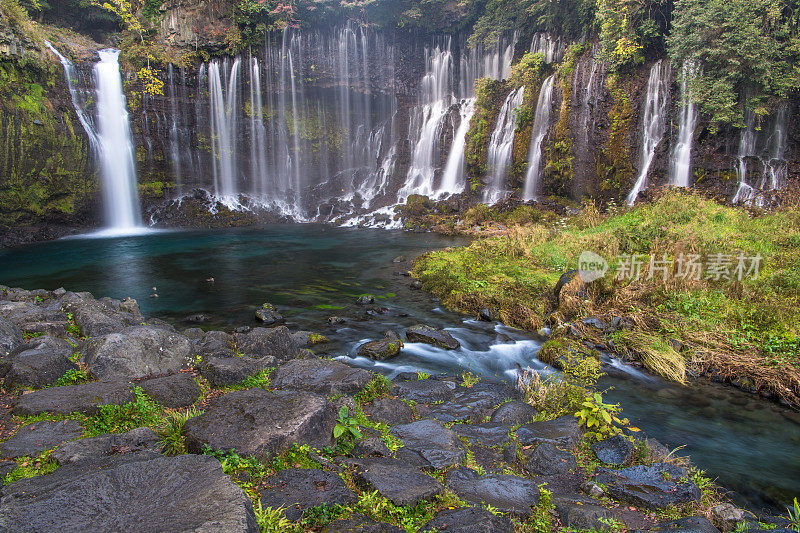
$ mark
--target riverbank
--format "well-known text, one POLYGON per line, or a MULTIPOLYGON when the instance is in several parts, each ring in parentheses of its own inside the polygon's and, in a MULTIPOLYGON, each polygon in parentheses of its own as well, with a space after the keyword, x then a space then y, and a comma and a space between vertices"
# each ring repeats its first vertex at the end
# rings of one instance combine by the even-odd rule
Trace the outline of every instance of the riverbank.
POLYGON ((551 338, 539 354, 546 362, 558 365, 561 359, 595 354, 596 350, 615 353, 625 360, 636 361, 660 376, 683 383, 701 374, 780 401, 797 409, 800 404, 800 366, 798 332, 798 266, 800 259, 800 213, 796 206, 770 213, 752 213, 744 209, 724 206, 699 195, 676 191, 631 209, 613 206, 604 214, 588 203, 579 214, 563 217, 552 223, 506 224, 498 234, 464 247, 429 253, 414 264, 414 275, 449 307, 472 315, 487 309, 506 323, 546 334, 551 338), (593 272, 578 273, 579 259, 584 252, 596 264, 585 266, 593 272))
MULTIPOLYGON (((13 393, 5 415, 3 436, 14 435, 0 444, 4 484, 0 518, 13 531, 15 524, 37 524, 43 528, 72 527, 88 519, 98 528, 112 524, 125 529, 147 523, 156 530, 206 526, 227 531, 338 531, 350 526, 412 531, 474 522, 489 531, 547 531, 564 529, 650 529, 657 523, 674 520, 715 532, 707 518, 726 531, 746 517, 724 502, 721 491, 704 474, 651 439, 646 441, 623 421, 606 423, 603 412, 616 416, 616 410, 592 392, 599 368, 590 358, 566 369, 567 381, 549 380, 527 373, 517 385, 465 373, 461 375, 399 374, 393 379, 317 356, 307 349, 321 338, 282 327, 242 329, 238 332, 178 330, 160 320, 143 318, 135 300, 95 299, 85 292, 3 289, 0 295, 4 388, 13 393), (67 494, 69 505, 53 506, 48 503, 67 494), (578 423, 598 416, 599 426, 578 423)), ((440 342, 440 334, 413 338, 414 342, 440 342)))

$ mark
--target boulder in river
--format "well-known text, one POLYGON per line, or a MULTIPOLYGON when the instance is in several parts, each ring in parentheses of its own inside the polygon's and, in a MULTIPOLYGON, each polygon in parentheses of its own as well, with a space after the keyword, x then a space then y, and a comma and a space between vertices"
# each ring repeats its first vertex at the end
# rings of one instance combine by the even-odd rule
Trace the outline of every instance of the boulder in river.
POLYGON ((264 303, 261 308, 257 309, 255 312, 255 318, 259 321, 268 326, 281 322, 283 320, 283 316, 279 312, 277 308, 273 305, 268 303, 264 303))
POLYGON ((387 359, 398 354, 403 346, 402 341, 398 338, 386 335, 383 339, 367 342, 359 346, 357 350, 357 355, 363 357, 379 361, 387 359))
POLYGON ((460 348, 460 342, 449 333, 443 330, 437 329, 427 325, 422 324, 418 324, 407 329, 405 333, 406 339, 410 342, 416 342, 428 344, 441 348, 451 350, 460 348))

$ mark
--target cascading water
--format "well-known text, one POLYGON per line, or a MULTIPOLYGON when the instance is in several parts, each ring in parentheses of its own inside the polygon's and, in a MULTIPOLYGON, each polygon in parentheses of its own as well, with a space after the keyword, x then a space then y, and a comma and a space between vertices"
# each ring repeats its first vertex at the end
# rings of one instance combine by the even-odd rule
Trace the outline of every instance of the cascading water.
POLYGON ((208 73, 209 93, 211 110, 210 133, 211 137, 214 177, 215 193, 229 204, 234 205, 238 202, 237 161, 238 161, 237 144, 239 76, 240 58, 236 58, 228 70, 228 61, 214 61, 209 64, 208 73), (224 80, 227 80, 227 90, 223 91, 224 80))
POLYGON ((508 94, 500 110, 495 128, 491 136, 487 152, 487 170, 490 176, 490 182, 485 191, 483 199, 487 203, 495 203, 502 198, 506 190, 504 183, 507 168, 511 160, 516 122, 516 109, 522 104, 524 93, 524 86, 508 94))
POLYGON ((737 176, 740 183, 731 203, 741 203, 750 205, 763 206, 764 198, 763 192, 781 189, 785 183, 787 168, 785 157, 787 139, 786 134, 787 109, 785 103, 772 119, 771 132, 767 138, 759 137, 756 127, 756 118, 754 113, 748 110, 745 114, 745 128, 741 129, 737 159, 737 176), (748 163, 750 159, 757 159, 763 167, 763 174, 755 185, 751 185, 748 179, 753 172, 748 163))
POLYGON ((518 38, 516 31, 511 37, 501 36, 493 47, 487 49, 482 45, 467 47, 465 42, 461 47, 462 51, 459 61, 459 97, 469 98, 474 96, 474 81, 480 78, 487 77, 494 79, 504 79, 509 76, 518 38))
POLYGON ((134 151, 118 61, 119 50, 108 49, 99 51, 100 60, 94 67, 97 103, 97 128, 98 152, 103 180, 102 186, 106 216, 111 231, 120 234, 128 233, 141 227, 141 219, 134 159, 134 151))
POLYGON ((457 194, 464 190, 463 178, 464 174, 464 163, 466 139, 470 124, 475 111, 475 99, 471 98, 461 102, 460 113, 460 124, 453 141, 443 175, 440 193, 449 194, 457 194))
POLYGON ((655 156, 656 149, 663 138, 666 128, 666 116, 670 68, 660 60, 652 66, 650 73, 644 109, 643 135, 640 173, 634 185, 627 198, 628 205, 633 205, 639 194, 645 187, 650 167, 655 156))
POLYGON ((524 201, 535 199, 539 192, 539 188, 542 154, 542 143, 548 131, 552 101, 552 97, 555 75, 551 75, 544 81, 540 90, 531 135, 531 140, 528 158, 528 165, 523 194, 524 201))
POLYGON ((596 166, 592 154, 590 143, 595 131, 595 113, 601 104, 601 96, 602 78, 604 74, 604 65, 594 58, 594 51, 590 57, 580 61, 575 70, 573 81, 573 93, 577 98, 580 94, 580 106, 577 123, 580 131, 575 137, 575 163, 574 167, 575 177, 572 189, 574 198, 579 198, 586 190, 587 186, 593 175, 593 170, 596 166))
POLYGON ((688 64, 683 64, 681 75, 681 109, 679 120, 678 138, 671 155, 670 185, 678 187, 690 187, 691 152, 693 137, 697 122, 697 115, 694 103, 688 90, 689 81, 694 76, 695 68, 688 64))
POLYGON ((554 37, 546 33, 536 33, 533 38, 529 52, 536 54, 542 54, 545 63, 549 63, 558 62, 562 59, 565 49, 560 37, 554 37))
POLYGON ((96 134, 91 119, 84 110, 85 106, 85 99, 76 86, 76 80, 78 76, 76 69, 69 59, 64 56, 55 49, 49 41, 45 41, 45 45, 56 55, 63 67, 68 88, 73 106, 80 122, 89 139, 92 149, 96 151, 98 143, 96 134))

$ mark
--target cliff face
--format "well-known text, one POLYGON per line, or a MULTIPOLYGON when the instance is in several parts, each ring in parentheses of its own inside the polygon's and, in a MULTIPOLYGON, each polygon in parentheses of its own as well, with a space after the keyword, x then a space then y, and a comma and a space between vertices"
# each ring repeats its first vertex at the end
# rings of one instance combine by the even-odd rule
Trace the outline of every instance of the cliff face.
MULTIPOLYGON (((731 129, 712 134, 700 117, 688 134, 681 129, 683 104, 679 76, 664 59, 658 84, 653 85, 653 62, 624 75, 609 73, 590 44, 570 45, 547 36, 508 36, 494 49, 468 47, 463 36, 423 37, 409 33, 366 30, 352 23, 330 27, 265 33, 264 45, 239 55, 224 55, 239 32, 222 2, 171 0, 158 8, 158 42, 194 60, 181 66, 154 62, 150 67, 165 85, 153 95, 143 92, 135 68, 123 73, 136 149, 139 190, 149 220, 163 225, 200 223, 201 216, 174 216, 173 199, 194 194, 198 211, 247 207, 282 217, 356 223, 388 222, 366 214, 393 205, 411 194, 441 195, 455 184, 478 199, 488 197, 486 188, 499 187, 495 196, 525 191, 536 128, 542 132, 535 196, 591 197, 624 201, 639 180, 644 191, 673 182, 676 146, 688 136, 692 140, 691 184, 728 200, 738 194, 742 174, 756 190, 777 176, 782 183, 799 175, 796 106, 789 104, 781 115, 750 124, 751 143, 745 147, 741 130, 731 129), (509 109, 505 149, 497 117, 509 93, 522 87, 524 95, 518 109, 509 109), (472 81, 485 76, 512 81, 493 81, 490 98, 477 94, 472 81), (508 152, 506 172, 495 180, 491 160, 501 148, 508 152), (529 50, 542 53, 535 72, 521 72, 523 60, 530 62, 529 50), (222 204, 192 191, 199 189, 227 198, 222 204), (541 93, 548 77, 553 88, 546 99, 541 93), (550 114, 540 113, 545 100, 550 114)), ((79 123, 60 63, 40 42, 20 37, 20 32, 6 26, 0 36, 3 139, 0 182, 1 222, 6 228, 31 227, 48 237, 68 226, 98 225, 99 186, 89 144, 79 123)), ((76 45, 68 38, 54 43, 75 61, 91 114, 92 89, 90 68, 96 43, 76 45)), ((248 214, 222 223, 252 222, 248 214)), ((7 231, 6 242, 14 242, 19 236, 7 231)))

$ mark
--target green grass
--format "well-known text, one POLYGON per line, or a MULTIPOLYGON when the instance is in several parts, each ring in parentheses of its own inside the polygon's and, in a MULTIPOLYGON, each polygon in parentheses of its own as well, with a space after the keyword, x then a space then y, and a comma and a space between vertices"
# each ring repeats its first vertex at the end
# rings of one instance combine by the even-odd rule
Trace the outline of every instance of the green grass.
POLYGON ((754 214, 743 209, 725 206, 695 194, 675 190, 650 203, 602 214, 588 203, 580 214, 555 223, 537 223, 510 227, 504 235, 475 241, 469 246, 432 252, 415 261, 413 272, 427 290, 441 298, 448 307, 471 315, 486 307, 495 310, 503 323, 531 330, 589 316, 625 316, 632 320, 641 334, 619 338, 621 348, 639 358, 650 370, 677 381, 684 381, 686 369, 717 372, 731 379, 746 377, 758 388, 763 388, 796 405, 800 405, 800 208, 794 207, 770 213, 754 214), (676 259, 681 254, 700 254, 706 263, 714 254, 730 254, 732 275, 739 255, 763 257, 758 277, 747 276, 741 280, 678 279, 674 267, 666 283, 657 276, 647 281, 650 254, 676 259), (592 251, 608 259, 612 270, 606 277, 589 285, 586 293, 569 301, 554 302, 553 289, 562 273, 576 268, 582 251, 592 251), (641 280, 614 279, 619 255, 640 254, 644 262, 641 280))

